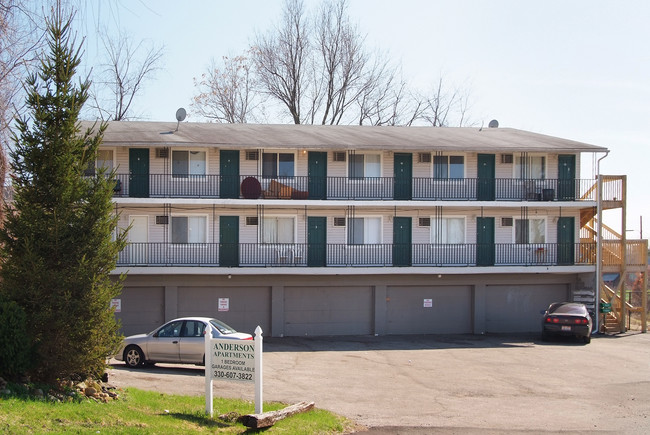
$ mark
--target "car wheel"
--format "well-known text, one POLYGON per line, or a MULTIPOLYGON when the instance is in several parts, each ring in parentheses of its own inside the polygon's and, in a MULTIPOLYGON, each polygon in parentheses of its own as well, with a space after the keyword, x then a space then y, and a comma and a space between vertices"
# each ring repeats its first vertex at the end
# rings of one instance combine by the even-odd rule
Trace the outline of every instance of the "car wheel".
POLYGON ((583 340, 585 344, 589 344, 591 340, 591 337, 589 336, 585 336, 584 338, 583 336, 583 340))
POLYGON ((141 367, 144 363, 144 356, 140 348, 136 346, 129 346, 124 350, 123 358, 127 366, 134 368, 141 367))

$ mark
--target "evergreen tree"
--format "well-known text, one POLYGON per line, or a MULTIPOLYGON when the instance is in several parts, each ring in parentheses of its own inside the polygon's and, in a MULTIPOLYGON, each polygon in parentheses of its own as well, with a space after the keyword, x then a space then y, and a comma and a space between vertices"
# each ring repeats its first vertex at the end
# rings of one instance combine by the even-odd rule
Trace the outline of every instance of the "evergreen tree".
POLYGON ((121 293, 122 278, 112 279, 109 274, 114 269, 118 253, 125 246, 125 234, 116 234, 117 217, 112 208, 113 173, 100 172, 94 177, 84 177, 84 171, 94 160, 106 125, 82 131, 79 122, 79 113, 88 96, 89 80, 73 84, 73 78, 81 59, 81 48, 71 36, 72 14, 65 16, 59 5, 46 22, 48 31, 47 53, 42 55, 38 70, 26 79, 27 109, 25 116, 17 120, 13 136, 14 146, 10 154, 15 202, 8 209, 4 225, 0 232, 2 291, 7 298, 16 302, 26 313, 28 331, 35 356, 31 373, 34 379, 46 381, 83 376, 100 376, 105 368, 106 358, 120 342, 119 327, 109 301, 121 293))

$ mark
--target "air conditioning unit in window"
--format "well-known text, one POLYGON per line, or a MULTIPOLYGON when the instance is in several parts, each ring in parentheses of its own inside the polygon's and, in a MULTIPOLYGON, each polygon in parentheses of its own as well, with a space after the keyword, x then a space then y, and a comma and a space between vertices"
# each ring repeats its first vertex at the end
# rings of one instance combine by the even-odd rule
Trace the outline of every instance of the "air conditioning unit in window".
POLYGON ((506 164, 512 164, 513 162, 513 154, 501 154, 501 163, 506 164))
POLYGON ((258 224, 258 217, 256 216, 250 216, 246 217, 246 225, 251 226, 257 226, 258 224))
POLYGON ((169 224, 169 216, 165 215, 160 215, 155 217, 155 223, 159 225, 165 225, 169 224))
POLYGON ((345 162, 346 160, 346 153, 344 152, 333 152, 333 161, 338 162, 345 162))
POLYGON ((155 157, 158 158, 168 158, 169 156, 169 148, 156 148, 155 151, 155 157))
POLYGON ((502 217, 501 220, 501 226, 504 227, 512 227, 513 225, 513 218, 509 217, 502 217))
POLYGON ((419 153, 418 156, 418 162, 421 163, 430 163, 431 161, 431 154, 429 153, 419 153))
POLYGON ((431 219, 427 217, 420 217, 419 220, 419 226, 422 227, 430 227, 431 223, 431 219))
POLYGON ((256 161, 259 160, 259 151, 255 150, 253 151, 246 151, 245 154, 245 159, 248 160, 252 160, 256 161))
POLYGON ((337 227, 344 227, 346 223, 346 218, 342 217, 334 217, 334 226, 337 227))

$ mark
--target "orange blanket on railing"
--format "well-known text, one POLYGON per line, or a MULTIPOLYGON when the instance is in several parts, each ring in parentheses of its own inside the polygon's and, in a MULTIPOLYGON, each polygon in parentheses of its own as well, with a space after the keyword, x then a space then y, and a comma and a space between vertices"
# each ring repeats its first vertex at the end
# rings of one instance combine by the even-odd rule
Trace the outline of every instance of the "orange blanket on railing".
POLYGON ((271 180, 269 184, 268 189, 263 192, 264 198, 297 199, 302 199, 307 198, 308 193, 304 191, 297 190, 291 187, 281 183, 275 180, 271 180))

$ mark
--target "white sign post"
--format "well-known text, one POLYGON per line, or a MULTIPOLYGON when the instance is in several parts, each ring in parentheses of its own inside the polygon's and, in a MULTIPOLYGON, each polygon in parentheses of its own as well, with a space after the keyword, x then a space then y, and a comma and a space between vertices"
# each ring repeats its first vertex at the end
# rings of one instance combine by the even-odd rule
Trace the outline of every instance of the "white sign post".
POLYGON ((206 414, 213 416, 213 379, 226 380, 251 383, 255 382, 255 412, 260 415, 263 411, 262 400, 262 330, 259 325, 255 331, 256 335, 254 341, 246 340, 220 339, 213 339, 211 328, 206 328, 205 341, 205 368, 206 390, 206 414))
POLYGON ((255 330, 255 377, 255 414, 263 414, 263 372, 262 365, 263 345, 262 330, 259 324, 255 330))

